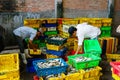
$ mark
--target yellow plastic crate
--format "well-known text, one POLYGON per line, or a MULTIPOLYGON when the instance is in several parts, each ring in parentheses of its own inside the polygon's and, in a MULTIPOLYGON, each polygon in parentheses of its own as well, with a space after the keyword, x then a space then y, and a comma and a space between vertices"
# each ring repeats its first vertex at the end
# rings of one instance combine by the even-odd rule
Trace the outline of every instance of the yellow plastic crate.
POLYGON ((0 80, 20 80, 20 77, 19 70, 15 71, 13 71, 1 73, 0 76, 0 80))
POLYGON ((39 28, 40 24, 41 24, 41 20, 39 19, 25 19, 24 21, 24 25, 30 27, 35 28, 39 28))
POLYGON ((48 23, 57 23, 57 18, 43 18, 43 20, 47 20, 48 23))
POLYGON ((62 21, 63 24, 71 25, 74 24, 78 24, 78 20, 77 19, 67 20, 68 19, 62 21))
POLYGON ((4 54, 1 54, 0 57, 0 73, 8 72, 12 71, 19 70, 19 57, 18 53, 12 53, 6 54, 8 53, 4 54))
POLYGON ((82 80, 100 80, 100 76, 103 74, 101 72, 98 76, 92 77, 90 77, 82 80))
POLYGON ((102 23, 102 19, 100 18, 90 18, 90 21, 88 22, 93 23, 102 23))
POLYGON ((120 60, 120 54, 106 54, 108 62, 109 61, 116 60, 120 60))
POLYGON ((64 47, 63 45, 61 46, 54 45, 48 44, 46 44, 48 50, 54 50, 58 51, 64 47))
POLYGON ((120 80, 120 77, 113 73, 112 72, 112 76, 114 80, 120 80))
POLYGON ((43 80, 43 78, 41 77, 39 77, 39 80, 43 80))
POLYGON ((33 49, 29 49, 29 54, 32 55, 40 55, 41 54, 41 50, 37 49, 35 52, 33 49))
POLYGON ((83 78, 86 79, 92 77, 96 77, 101 73, 99 72, 103 69, 101 67, 97 66, 91 69, 86 71, 84 69, 84 73, 83 78))
POLYGON ((98 66, 96 67, 90 71, 90 77, 94 77, 99 76, 100 72, 102 69, 102 68, 98 66))
POLYGON ((82 74, 78 72, 74 73, 73 73, 66 75, 65 80, 82 80, 83 78, 83 74, 82 74))
POLYGON ((112 18, 102 18, 102 23, 112 23, 112 18))
POLYGON ((53 58, 58 58, 58 56, 50 54, 46 54, 46 59, 53 58))
POLYGON ((90 22, 90 18, 80 18, 79 24, 80 23, 88 22, 89 23, 90 22))
POLYGON ((60 76, 56 77, 52 77, 47 80, 65 80, 66 75, 62 73, 60 76))

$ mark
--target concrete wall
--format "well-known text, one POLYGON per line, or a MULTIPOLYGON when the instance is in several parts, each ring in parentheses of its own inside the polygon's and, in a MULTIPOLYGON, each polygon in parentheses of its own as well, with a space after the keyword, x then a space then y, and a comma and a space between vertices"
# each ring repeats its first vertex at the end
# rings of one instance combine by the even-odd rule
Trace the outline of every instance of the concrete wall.
POLYGON ((5 28, 6 32, 5 39, 5 45, 7 46, 16 45, 16 40, 15 40, 13 35, 12 33, 14 29, 18 27, 23 25, 23 23, 24 19, 29 18, 35 19, 40 18, 54 18, 55 16, 55 7, 54 0, 48 1, 50 0, 10 0, 12 1, 6 0, 0 0, 0 25, 1 25, 5 28))

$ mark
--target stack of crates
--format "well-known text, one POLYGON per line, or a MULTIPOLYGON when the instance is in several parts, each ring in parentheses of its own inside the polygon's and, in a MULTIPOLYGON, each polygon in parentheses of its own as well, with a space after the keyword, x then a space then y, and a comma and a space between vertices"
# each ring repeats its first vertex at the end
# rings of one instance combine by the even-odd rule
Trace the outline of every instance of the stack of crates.
POLYGON ((62 56, 65 55, 65 54, 67 50, 67 48, 63 45, 67 42, 67 38, 63 38, 59 36, 52 36, 54 37, 50 37, 46 38, 46 41, 47 45, 46 43, 47 48, 46 53, 51 54, 58 56, 62 56))
POLYGON ((115 80, 120 80, 120 62, 116 61, 117 62, 110 62, 112 74, 112 76, 114 79, 115 80))
POLYGON ((102 18, 102 27, 99 29, 101 29, 101 33, 100 37, 110 37, 111 35, 111 30, 112 18, 102 18))
POLYGON ((100 37, 111 37, 111 26, 103 26, 100 28, 101 32, 100 37))
POLYGON ((111 26, 112 22, 112 18, 102 18, 102 26, 111 26))
POLYGON ((72 26, 76 27, 77 23, 78 25, 78 20, 76 19, 63 19, 62 22, 62 29, 58 31, 61 33, 59 33, 61 37, 68 38, 69 36, 68 29, 72 26))
POLYGON ((82 17, 84 18, 76 18, 78 19, 80 24, 86 22, 90 23, 88 22, 90 22, 90 18, 86 18, 82 17))
POLYGON ((99 27, 99 29, 102 25, 102 19, 100 18, 90 18, 90 19, 89 23, 94 26, 97 27, 99 27))
POLYGON ((19 67, 19 57, 18 53, 11 53, 7 54, 8 53, 5 54, 1 54, 0 57, 0 80, 20 80, 19 67))
POLYGON ((106 54, 116 53, 118 44, 118 38, 114 37, 100 37, 102 38, 98 38, 100 44, 103 52, 101 53, 105 54, 108 53, 106 54))
POLYGON ((98 40, 84 40, 84 52, 87 53, 92 54, 96 56, 101 57, 102 51, 101 47, 98 40))
POLYGON ((51 19, 53 18, 49 19, 43 19, 42 22, 44 21, 46 22, 42 23, 42 26, 46 28, 46 32, 45 30, 44 35, 49 36, 53 35, 57 35, 58 33, 57 27, 58 25, 57 19, 53 19, 55 18, 51 19))

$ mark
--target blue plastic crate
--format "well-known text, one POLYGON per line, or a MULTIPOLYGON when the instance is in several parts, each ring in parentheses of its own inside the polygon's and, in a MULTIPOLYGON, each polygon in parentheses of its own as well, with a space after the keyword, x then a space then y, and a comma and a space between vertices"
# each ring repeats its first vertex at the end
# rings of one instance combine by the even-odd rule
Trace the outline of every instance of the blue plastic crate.
POLYGON ((48 23, 43 25, 46 27, 57 27, 59 25, 56 23, 50 23, 48 24, 48 23))
POLYGON ((41 58, 31 58, 27 59, 27 61, 28 62, 26 67, 26 71, 31 73, 35 72, 35 68, 33 66, 33 61, 37 60, 41 60, 41 58))
POLYGON ((58 51, 54 50, 46 50, 46 53, 52 54, 57 56, 61 56, 65 55, 65 54, 67 50, 67 48, 66 47, 58 51))
POLYGON ((37 74, 39 77, 42 76, 46 76, 50 75, 55 74, 65 73, 68 67, 68 64, 61 58, 54 58, 50 59, 46 59, 33 61, 33 64, 37 74), (63 65, 64 66, 56 66, 48 68, 39 68, 37 64, 39 62, 45 62, 49 60, 53 60, 54 59, 59 59, 60 61, 63 65))

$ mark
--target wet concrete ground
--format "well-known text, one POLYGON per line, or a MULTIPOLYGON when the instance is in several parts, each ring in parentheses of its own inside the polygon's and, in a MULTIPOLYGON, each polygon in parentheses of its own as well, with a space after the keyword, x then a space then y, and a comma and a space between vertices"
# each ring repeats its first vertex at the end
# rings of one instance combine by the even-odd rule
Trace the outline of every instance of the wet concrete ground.
MULTIPOLYGON (((111 69, 111 65, 110 67, 109 62, 107 62, 107 60, 104 54, 102 57, 102 59, 99 66, 102 68, 102 71, 101 71, 103 75, 100 77, 100 80, 114 80, 112 77, 111 69)), ((24 65, 21 61, 20 68, 20 77, 21 79, 19 80, 33 80, 33 76, 37 74, 35 73, 30 73, 26 71, 26 65, 24 65)), ((0 53, 16 53, 17 52, 18 54, 19 50, 17 49, 14 49, 10 50, 5 50, 0 53)))

